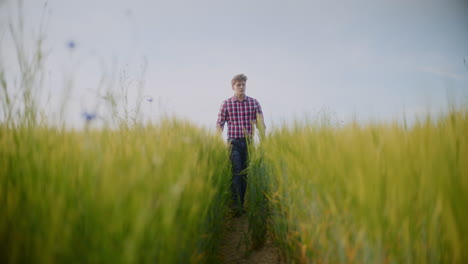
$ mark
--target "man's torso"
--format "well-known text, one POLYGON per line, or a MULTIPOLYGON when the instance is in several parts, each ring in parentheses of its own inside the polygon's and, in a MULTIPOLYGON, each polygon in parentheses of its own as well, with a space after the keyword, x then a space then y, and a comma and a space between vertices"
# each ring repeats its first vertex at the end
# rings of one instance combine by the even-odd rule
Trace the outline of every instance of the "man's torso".
POLYGON ((224 101, 227 114, 226 120, 228 127, 228 138, 241 138, 252 135, 253 123, 256 122, 257 116, 258 111, 259 113, 259 105, 257 100, 253 98, 247 96, 241 101, 234 96, 224 101))

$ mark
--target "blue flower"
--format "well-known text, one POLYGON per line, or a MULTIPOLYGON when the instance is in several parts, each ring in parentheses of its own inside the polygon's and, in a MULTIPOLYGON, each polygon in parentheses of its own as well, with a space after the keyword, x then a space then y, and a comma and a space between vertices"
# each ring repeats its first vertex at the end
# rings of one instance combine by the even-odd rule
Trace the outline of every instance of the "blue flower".
POLYGON ((87 122, 91 121, 97 117, 98 116, 94 113, 83 112, 82 115, 86 122, 87 120, 87 122))
POLYGON ((76 46, 75 42, 73 41, 69 41, 67 44, 67 45, 70 50, 73 50, 76 46))
POLYGON ((153 102, 153 98, 150 96, 146 96, 146 101, 152 103, 153 102))

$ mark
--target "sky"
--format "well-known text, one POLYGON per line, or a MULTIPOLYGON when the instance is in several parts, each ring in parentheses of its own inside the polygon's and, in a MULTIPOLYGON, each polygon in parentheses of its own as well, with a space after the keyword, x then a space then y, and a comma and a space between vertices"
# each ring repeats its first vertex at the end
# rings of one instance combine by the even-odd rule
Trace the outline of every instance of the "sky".
MULTIPOLYGON (((173 114, 213 130, 222 100, 233 96, 230 81, 235 74, 244 73, 248 77, 246 94, 259 100, 264 112, 267 127, 324 112, 330 113, 336 120, 347 122, 354 118, 361 120, 391 120, 402 117, 404 112, 409 117, 429 111, 434 112, 444 111, 449 101, 468 102, 468 66, 463 61, 468 59, 468 0, 426 0, 280 1, 276 0, 226 1, 202 0, 198 1, 90 0, 73 1, 65 0, 24 0, 22 9, 25 27, 24 45, 33 48, 42 16, 46 20, 44 48, 47 52, 44 85, 41 97, 51 97, 45 104, 52 119, 63 113, 71 126, 83 125, 82 111, 104 113, 102 96, 108 88, 117 93, 126 87, 130 107, 139 93, 147 98, 153 98, 153 102, 143 101, 141 110, 145 118, 156 119, 163 114, 173 114), (67 98, 66 110, 60 110, 60 102, 67 98)), ((11 83, 15 81, 15 48, 8 36, 8 24, 19 18, 15 0, 0 0, 0 36, 2 40, 0 58, 11 83)))

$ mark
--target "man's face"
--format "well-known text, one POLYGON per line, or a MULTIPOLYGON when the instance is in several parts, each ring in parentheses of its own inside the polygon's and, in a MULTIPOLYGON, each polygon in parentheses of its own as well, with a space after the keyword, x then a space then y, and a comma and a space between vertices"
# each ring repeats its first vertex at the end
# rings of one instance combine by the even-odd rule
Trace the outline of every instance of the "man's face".
POLYGON ((235 93, 235 95, 245 95, 246 83, 245 81, 236 81, 232 86, 232 88, 235 93))

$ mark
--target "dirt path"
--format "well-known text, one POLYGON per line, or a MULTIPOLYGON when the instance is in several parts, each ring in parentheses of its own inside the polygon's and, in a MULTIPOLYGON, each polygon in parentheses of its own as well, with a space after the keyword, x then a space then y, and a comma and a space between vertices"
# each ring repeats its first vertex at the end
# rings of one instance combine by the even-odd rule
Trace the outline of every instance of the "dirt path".
POLYGON ((287 263, 280 258, 279 250, 274 245, 269 236, 264 246, 256 250, 250 250, 248 247, 249 234, 248 236, 248 220, 246 215, 238 218, 229 218, 227 225, 227 230, 221 246, 221 253, 222 263, 230 264, 263 263, 274 264, 287 263))

